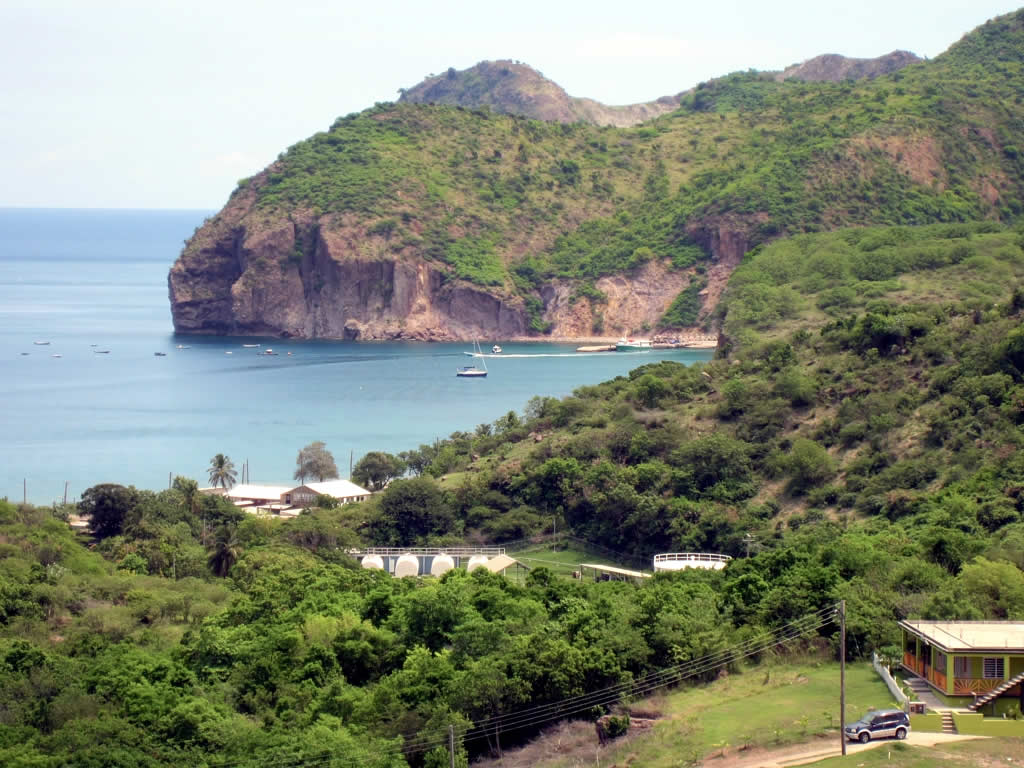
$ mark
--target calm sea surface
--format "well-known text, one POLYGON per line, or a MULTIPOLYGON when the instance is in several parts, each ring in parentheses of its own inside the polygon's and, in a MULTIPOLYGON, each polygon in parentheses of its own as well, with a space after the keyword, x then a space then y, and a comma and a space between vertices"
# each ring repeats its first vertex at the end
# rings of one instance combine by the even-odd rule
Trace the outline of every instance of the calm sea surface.
POLYGON ((456 379, 455 368, 467 363, 468 344, 315 342, 185 336, 173 334, 166 285, 167 270, 207 211, 120 211, 0 209, 0 410, 3 432, 0 442, 0 495, 20 501, 25 482, 29 501, 45 504, 62 497, 67 480, 69 501, 94 483, 117 482, 155 489, 167 486, 169 472, 206 481, 205 470, 215 452, 228 453, 238 468, 248 458, 253 482, 290 482, 298 449, 314 440, 324 440, 345 476, 350 458, 371 450, 402 451, 521 409, 532 395, 566 396, 580 385, 598 383, 660 358, 689 362, 710 359, 710 352, 688 350, 626 354, 576 355, 573 345, 503 343, 503 358, 487 359, 487 379, 456 379), (254 343, 279 353, 271 357, 241 345, 254 343))

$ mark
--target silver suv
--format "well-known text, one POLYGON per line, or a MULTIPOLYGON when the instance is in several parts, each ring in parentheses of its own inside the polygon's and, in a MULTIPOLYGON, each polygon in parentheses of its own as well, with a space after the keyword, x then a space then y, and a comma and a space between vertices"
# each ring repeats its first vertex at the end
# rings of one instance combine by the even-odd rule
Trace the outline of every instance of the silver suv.
POLYGON ((845 727, 845 735, 848 740, 866 743, 875 738, 894 737, 901 740, 905 739, 911 727, 908 715, 900 709, 886 709, 869 712, 856 722, 845 727))

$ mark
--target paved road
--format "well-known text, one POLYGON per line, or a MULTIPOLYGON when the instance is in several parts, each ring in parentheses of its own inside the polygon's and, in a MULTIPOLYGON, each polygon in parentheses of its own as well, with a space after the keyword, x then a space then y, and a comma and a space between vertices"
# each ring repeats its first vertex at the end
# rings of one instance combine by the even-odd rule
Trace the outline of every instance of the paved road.
MULTIPOLYGON (((769 751, 746 755, 739 753, 722 758, 717 758, 709 763, 716 768, 786 768, 814 763, 827 758, 839 756, 842 752, 837 739, 827 746, 823 743, 806 744, 775 751, 769 751)), ((911 731, 904 743, 916 746, 935 746, 939 744, 984 737, 956 734, 931 733, 911 731)), ((891 739, 884 739, 863 744, 851 742, 847 744, 847 751, 850 755, 866 749, 881 748, 897 742, 891 739)))

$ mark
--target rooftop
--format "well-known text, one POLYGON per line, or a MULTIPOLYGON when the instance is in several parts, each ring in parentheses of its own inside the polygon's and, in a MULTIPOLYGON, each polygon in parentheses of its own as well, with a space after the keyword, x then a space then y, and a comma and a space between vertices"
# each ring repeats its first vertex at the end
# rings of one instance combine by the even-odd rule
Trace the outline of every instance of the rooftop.
POLYGON ((939 621, 905 620, 899 623, 913 633, 948 651, 956 651, 965 652, 994 650, 1024 652, 1024 621, 939 621))
POLYGON ((335 479, 327 481, 303 484, 305 487, 319 494, 329 495, 338 498, 371 495, 369 491, 345 479, 335 479))

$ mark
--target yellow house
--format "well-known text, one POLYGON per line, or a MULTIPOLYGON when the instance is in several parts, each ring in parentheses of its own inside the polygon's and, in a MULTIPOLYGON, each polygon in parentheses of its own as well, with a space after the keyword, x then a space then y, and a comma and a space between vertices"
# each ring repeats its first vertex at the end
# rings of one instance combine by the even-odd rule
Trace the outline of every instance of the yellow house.
POLYGON ((899 623, 902 631, 904 669, 926 680, 937 696, 951 707, 961 707, 991 715, 1004 713, 1019 707, 1024 711, 1024 621, 940 621, 906 620, 899 623))

